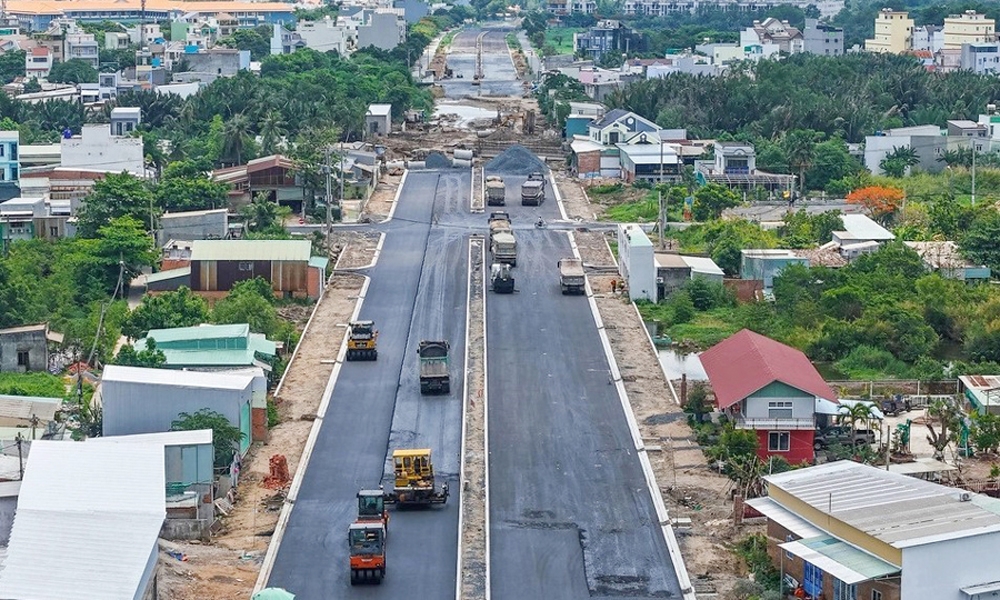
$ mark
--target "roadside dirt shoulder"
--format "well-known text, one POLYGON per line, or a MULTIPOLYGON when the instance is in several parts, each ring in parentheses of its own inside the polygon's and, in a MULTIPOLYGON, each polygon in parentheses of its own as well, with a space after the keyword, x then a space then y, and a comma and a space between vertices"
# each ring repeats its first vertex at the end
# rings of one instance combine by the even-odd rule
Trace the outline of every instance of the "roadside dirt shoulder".
MULTIPOLYGON (((236 501, 221 520, 221 529, 209 544, 169 542, 171 549, 184 555, 184 561, 161 553, 163 567, 159 585, 161 599, 203 598, 244 600, 250 596, 264 555, 275 528, 285 493, 299 465, 303 450, 331 373, 339 344, 346 330, 345 325, 353 313, 364 278, 355 274, 335 272, 289 367, 283 385, 274 401, 281 421, 271 429, 267 443, 254 444, 242 466, 241 479, 235 494, 236 501), (269 488, 263 482, 271 473, 270 459, 277 454, 285 457, 288 475, 269 488)), ((359 262, 370 263, 373 253, 353 248, 353 242, 344 246, 359 262)))
POLYGON ((368 267, 373 260, 381 236, 379 232, 373 231, 336 231, 331 237, 331 242, 339 257, 334 264, 338 270, 354 269, 368 267))
POLYGON ((555 171, 553 174, 561 196, 568 219, 580 221, 592 221, 597 219, 598 210, 590 201, 582 185, 565 171, 555 171))
MULTIPOLYGON (((675 402, 659 364, 658 359, 646 336, 643 324, 631 302, 611 293, 611 282, 617 275, 590 274, 589 278, 623 381, 665 503, 672 519, 690 519, 691 527, 674 527, 687 570, 697 591, 714 589, 724 595, 741 576, 741 563, 726 546, 747 533, 746 529, 737 529, 732 523, 732 506, 728 495, 730 480, 710 468, 680 406, 675 402)), ((575 238, 585 263, 596 266, 615 264, 600 232, 577 232, 575 238)))
POLYGON ((400 183, 402 179, 402 172, 395 174, 387 174, 383 175, 361 213, 362 220, 366 217, 372 221, 381 221, 388 217, 392 209, 400 183))

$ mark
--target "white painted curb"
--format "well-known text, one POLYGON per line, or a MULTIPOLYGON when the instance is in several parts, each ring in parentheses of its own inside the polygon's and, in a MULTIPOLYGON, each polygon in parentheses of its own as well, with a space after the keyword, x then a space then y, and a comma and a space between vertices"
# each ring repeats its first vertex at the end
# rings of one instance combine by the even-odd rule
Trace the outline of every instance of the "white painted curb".
POLYGON ((463 534, 466 474, 465 470, 466 460, 467 410, 469 396, 469 357, 470 353, 469 342, 470 337, 469 326, 469 320, 471 316, 471 291, 472 269, 472 251, 476 240, 470 239, 468 243, 467 282, 466 324, 465 341, 464 366, 465 381, 463 397, 460 454, 460 465, 458 531, 457 539, 456 600, 461 600, 462 596, 463 558, 463 534))
POLYGON ((482 399, 484 439, 484 494, 485 560, 485 600, 491 600, 491 572, 490 511, 489 475, 490 458, 489 441, 488 366, 487 319, 487 297, 489 286, 489 276, 486 270, 488 264, 486 242, 484 238, 483 267, 484 271, 483 284, 483 313, 482 320, 483 352, 482 356, 483 366, 483 395, 482 399))
MULTIPOLYGON (((664 538, 684 600, 695 600, 695 594, 688 574, 664 503, 630 403, 602 320, 588 278, 586 282, 586 291, 589 303, 609 365, 612 378, 618 394, 640 462, 655 509, 661 532, 664 538)), ((567 232, 575 258, 581 258, 573 233, 567 232)))
POLYGON ((636 304, 633 302, 631 303, 640 322, 643 323, 643 329, 647 339, 653 351, 654 355, 666 382, 672 398, 675 404, 680 405, 679 399, 673 387, 668 374, 666 370, 660 362, 658 355, 658 351, 654 342, 648 330, 645 326, 642 316, 636 304))

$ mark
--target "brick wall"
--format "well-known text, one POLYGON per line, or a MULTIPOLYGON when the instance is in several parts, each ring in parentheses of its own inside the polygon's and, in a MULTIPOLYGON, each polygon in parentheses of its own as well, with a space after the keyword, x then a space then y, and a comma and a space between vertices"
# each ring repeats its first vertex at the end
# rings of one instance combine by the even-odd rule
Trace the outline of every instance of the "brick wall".
POLYGON ((580 153, 576 155, 577 161, 577 171, 579 174, 594 173, 600 173, 601 160, 600 159, 600 151, 594 151, 590 152, 580 153))
POLYGON ((253 442, 261 441, 266 442, 268 437, 268 427, 267 412, 266 408, 251 408, 251 414, 252 419, 251 428, 251 438, 253 442))

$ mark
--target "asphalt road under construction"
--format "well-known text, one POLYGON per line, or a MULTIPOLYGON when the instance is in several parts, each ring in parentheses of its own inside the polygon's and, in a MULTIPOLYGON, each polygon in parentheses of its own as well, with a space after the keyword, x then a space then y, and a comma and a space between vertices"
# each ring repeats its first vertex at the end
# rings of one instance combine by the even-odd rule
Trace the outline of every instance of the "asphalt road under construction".
POLYGON ((446 98, 476 97, 481 95, 496 96, 520 96, 524 91, 509 53, 505 36, 514 29, 484 29, 474 28, 462 30, 453 38, 447 60, 447 66, 453 70, 454 77, 436 82, 444 88, 446 98), (477 41, 482 36, 483 51, 482 55, 484 79, 479 86, 473 85, 474 77, 476 73, 477 41))

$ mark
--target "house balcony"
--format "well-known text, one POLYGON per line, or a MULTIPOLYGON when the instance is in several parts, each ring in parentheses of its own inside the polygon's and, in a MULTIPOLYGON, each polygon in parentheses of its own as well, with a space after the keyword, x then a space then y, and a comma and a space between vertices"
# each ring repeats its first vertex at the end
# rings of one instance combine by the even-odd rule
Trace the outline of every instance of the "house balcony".
POLYGON ((741 414, 736 415, 732 415, 735 421, 735 427, 739 429, 765 430, 769 431, 778 430, 815 430, 816 426, 815 416, 811 416, 806 418, 767 418, 747 417, 741 414))

